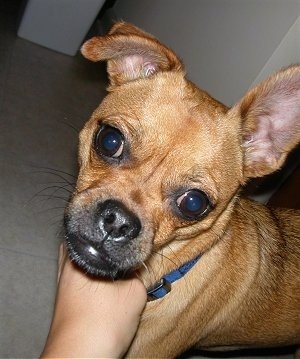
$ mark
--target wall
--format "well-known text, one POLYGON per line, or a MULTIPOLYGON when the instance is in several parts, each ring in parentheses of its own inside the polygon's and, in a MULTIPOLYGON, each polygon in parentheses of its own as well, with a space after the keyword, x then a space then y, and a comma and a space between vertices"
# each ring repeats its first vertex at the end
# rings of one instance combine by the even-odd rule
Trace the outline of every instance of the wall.
POLYGON ((274 53, 270 69, 286 66, 292 62, 300 62, 300 36, 299 27, 295 27, 288 40, 288 47, 283 40, 300 15, 300 0, 156 0, 118 0, 114 7, 117 17, 135 24, 158 37, 176 52, 184 60, 189 78, 199 86, 205 89, 218 99, 229 105, 237 101, 249 87, 253 83, 269 72, 268 61, 274 53), (281 44, 281 52, 276 55, 276 49, 281 44), (291 53, 287 51, 292 49, 291 53))

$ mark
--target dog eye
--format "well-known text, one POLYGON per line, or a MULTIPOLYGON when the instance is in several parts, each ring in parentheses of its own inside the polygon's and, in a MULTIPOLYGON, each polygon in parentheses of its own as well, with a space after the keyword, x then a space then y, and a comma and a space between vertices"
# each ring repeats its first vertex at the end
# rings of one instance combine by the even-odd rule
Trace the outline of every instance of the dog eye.
POLYGON ((124 137, 121 132, 117 129, 111 126, 106 125, 101 127, 96 134, 94 147, 98 155, 107 157, 112 158, 119 158, 123 154, 124 146, 124 137))
POLYGON ((185 219, 190 220, 198 220, 209 211, 210 207, 210 201, 205 193, 197 189, 192 189, 187 191, 178 197, 176 201, 178 209, 179 209, 180 213, 185 219))

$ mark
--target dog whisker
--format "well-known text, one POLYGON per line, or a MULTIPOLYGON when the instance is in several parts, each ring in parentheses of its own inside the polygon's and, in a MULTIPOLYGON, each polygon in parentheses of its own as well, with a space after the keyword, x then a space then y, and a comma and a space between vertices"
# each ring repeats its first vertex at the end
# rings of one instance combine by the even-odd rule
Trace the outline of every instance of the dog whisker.
POLYGON ((70 194, 72 194, 72 191, 67 188, 68 185, 58 186, 60 185, 50 185, 52 186, 48 186, 43 189, 42 190, 38 192, 38 194, 44 192, 48 191, 49 190, 53 190, 52 194, 54 194, 60 191, 61 190, 66 192, 70 194))
POLYGON ((63 180, 65 182, 63 183, 67 183, 74 188, 75 184, 69 180, 60 173, 53 172, 49 170, 44 170, 46 171, 36 171, 33 173, 49 174, 50 174, 59 178, 63 180))
POLYGON ((142 264, 142 265, 145 269, 149 276, 150 273, 149 269, 145 262, 140 263, 142 264))
POLYGON ((77 178, 77 176, 69 172, 67 172, 63 170, 57 168, 44 166, 31 166, 31 167, 41 171, 51 171, 51 173, 60 173, 66 175, 75 179, 77 178))
POLYGON ((49 181, 45 182, 45 184, 62 186, 66 188, 71 187, 73 189, 75 185, 75 183, 66 183, 66 181, 62 180, 64 181, 49 181))
POLYGON ((171 260, 171 259, 167 257, 167 259, 171 261, 172 263, 177 265, 177 266, 181 264, 182 264, 177 254, 173 251, 172 247, 168 244, 167 246, 172 253, 172 254, 178 262, 177 263, 173 260, 171 260))
POLYGON ((65 201, 67 204, 68 200, 68 199, 64 197, 56 195, 47 194, 43 195, 44 194, 38 194, 37 197, 44 197, 46 199, 57 199, 65 201))
MULTIPOLYGON (((40 210, 40 213, 46 213, 51 211, 60 210, 58 211, 63 211, 65 210, 65 206, 55 206, 57 207, 52 207, 40 210)), ((61 212, 59 215, 61 216, 61 212)))
POLYGON ((36 169, 37 171, 34 172, 40 173, 44 173, 57 174, 66 175, 74 179, 78 178, 77 177, 77 175, 72 174, 63 170, 58 169, 50 167, 38 166, 31 166, 31 167, 36 169))
MULTIPOLYGON (((32 197, 28 199, 24 206, 28 206, 31 203, 38 198, 39 198, 43 201, 46 201, 52 199, 56 197, 62 199, 66 202, 68 201, 69 196, 67 197, 58 196, 54 196, 50 194, 43 194, 43 192, 47 189, 43 189, 33 195, 32 197)), ((55 192, 57 192, 56 190, 55 192)))
POLYGON ((74 130, 77 135, 78 135, 78 134, 80 131, 81 130, 77 128, 72 124, 65 121, 62 121, 62 120, 58 122, 74 130))
MULTIPOLYGON (((162 262, 163 265, 163 260, 165 259, 167 260, 176 266, 180 265, 181 264, 179 259, 177 258, 175 259, 178 259, 178 263, 162 252, 155 251, 152 253, 160 256, 161 256, 162 262)), ((171 250, 173 255, 176 257, 175 253, 171 250)), ((167 246, 171 249, 169 246, 169 245, 167 246)))

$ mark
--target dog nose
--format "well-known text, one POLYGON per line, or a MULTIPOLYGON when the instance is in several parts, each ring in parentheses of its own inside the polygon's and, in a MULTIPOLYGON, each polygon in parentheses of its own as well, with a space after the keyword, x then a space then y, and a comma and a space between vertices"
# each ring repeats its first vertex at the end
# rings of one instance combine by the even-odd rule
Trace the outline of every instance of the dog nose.
POLYGON ((99 205, 97 213, 97 223, 103 237, 103 240, 111 240, 116 242, 121 241, 127 241, 133 239, 137 237, 141 230, 141 223, 138 217, 125 206, 120 202, 115 200, 107 200, 99 205))

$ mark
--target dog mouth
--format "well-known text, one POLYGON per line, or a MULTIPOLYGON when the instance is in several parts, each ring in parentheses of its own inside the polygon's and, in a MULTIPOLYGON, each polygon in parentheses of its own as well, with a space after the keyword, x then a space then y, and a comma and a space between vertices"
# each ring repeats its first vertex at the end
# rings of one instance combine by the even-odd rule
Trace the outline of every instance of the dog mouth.
POLYGON ((111 258, 106 252, 103 247, 92 243, 88 240, 84 239, 82 236, 70 233, 66 235, 65 241, 69 256, 82 270, 91 275, 99 277, 107 277, 114 278, 121 277, 125 276, 126 271, 120 270, 118 265, 111 258))
POLYGON ((145 240, 145 231, 139 218, 122 203, 116 200, 106 200, 102 202, 97 202, 83 207, 71 204, 65 214, 64 220, 65 228, 65 240, 70 258, 82 269, 89 274, 96 276, 106 277, 115 279, 124 277, 139 267, 146 259, 150 253, 152 248, 152 242, 145 240))

